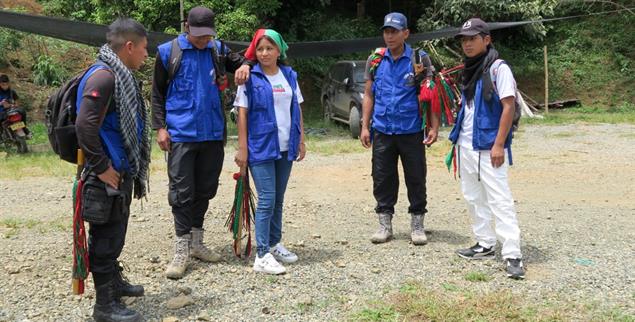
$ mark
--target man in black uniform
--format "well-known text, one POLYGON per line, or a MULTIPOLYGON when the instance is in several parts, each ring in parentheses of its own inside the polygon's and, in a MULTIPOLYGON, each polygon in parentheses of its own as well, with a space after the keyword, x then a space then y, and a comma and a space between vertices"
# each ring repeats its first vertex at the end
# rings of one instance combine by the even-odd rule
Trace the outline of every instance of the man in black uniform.
POLYGON ((82 193, 83 218, 90 224, 89 237, 89 260, 96 291, 96 302, 92 317, 97 321, 138 321, 142 318, 139 313, 127 308, 120 300, 121 296, 141 296, 145 293, 142 286, 132 285, 124 278, 118 260, 124 245, 132 196, 139 198, 145 196, 150 154, 148 117, 138 85, 131 72, 140 68, 147 57, 147 32, 142 25, 131 19, 119 18, 109 26, 107 37, 108 43, 100 49, 97 62, 89 68, 79 85, 77 105, 78 113, 76 124, 78 142, 86 157, 86 167, 81 175, 84 182, 82 193))

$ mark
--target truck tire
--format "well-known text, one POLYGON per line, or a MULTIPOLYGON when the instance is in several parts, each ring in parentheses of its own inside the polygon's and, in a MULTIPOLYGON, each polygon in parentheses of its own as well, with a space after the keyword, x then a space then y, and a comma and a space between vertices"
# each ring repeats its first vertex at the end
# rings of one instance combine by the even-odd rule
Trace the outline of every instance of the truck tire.
POLYGON ((356 139, 359 138, 361 131, 361 116, 359 110, 356 105, 352 105, 350 110, 349 117, 349 125, 350 131, 352 138, 356 139))
POLYGON ((328 97, 324 97, 322 101, 323 103, 323 117, 325 121, 330 121, 331 119, 332 112, 332 108, 329 101, 328 97))

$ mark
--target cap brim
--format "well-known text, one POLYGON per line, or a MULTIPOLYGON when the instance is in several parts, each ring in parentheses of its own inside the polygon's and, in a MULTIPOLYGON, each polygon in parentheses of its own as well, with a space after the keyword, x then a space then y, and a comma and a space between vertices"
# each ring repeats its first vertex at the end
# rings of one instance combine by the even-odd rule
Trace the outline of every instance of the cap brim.
POLYGON ((196 27, 190 26, 189 29, 189 34, 195 37, 204 36, 216 36, 216 32, 214 28, 208 27, 196 27))
POLYGON ((388 23, 384 25, 379 29, 382 30, 383 30, 387 28, 393 28, 398 30, 402 30, 406 29, 406 28, 400 25, 391 23, 388 23))
POLYGON ((464 36, 468 36, 469 37, 474 36, 480 34, 480 32, 475 30, 471 30, 469 31, 464 31, 460 32, 453 37, 456 39, 458 39, 464 36))

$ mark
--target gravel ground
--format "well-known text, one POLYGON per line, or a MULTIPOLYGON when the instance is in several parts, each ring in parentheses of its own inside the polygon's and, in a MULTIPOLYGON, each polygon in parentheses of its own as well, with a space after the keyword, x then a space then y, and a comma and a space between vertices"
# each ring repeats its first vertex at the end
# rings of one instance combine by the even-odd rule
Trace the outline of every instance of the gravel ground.
MULTIPOLYGON (((526 281, 513 281, 505 277, 501 260, 468 262, 453 255, 454 249, 473 244, 470 225, 458 183, 447 174, 440 154, 429 157, 428 176, 429 214, 425 222, 430 244, 418 248, 410 244, 406 194, 403 182, 394 225, 397 240, 381 245, 372 245, 368 239, 376 227, 370 170, 370 153, 323 156, 312 154, 294 168, 286 199, 283 242, 300 256, 300 262, 286 266, 289 273, 277 277, 254 274, 251 270, 252 260, 245 262, 231 256, 230 236, 223 227, 233 196, 233 152, 228 149, 219 195, 212 201, 205 224, 207 244, 224 254, 225 262, 218 264, 194 263, 183 280, 171 281, 162 275, 172 253, 173 231, 172 218, 166 197, 167 181, 164 161, 154 160, 150 199, 142 205, 135 201, 122 259, 129 267, 128 278, 146 287, 146 296, 128 303, 151 321, 160 321, 169 316, 182 320, 257 320, 286 321, 347 319, 371 301, 409 281, 417 281, 437 290, 444 283, 451 283, 461 288, 491 291, 507 289, 533 302, 562 301, 617 307, 629 314, 635 314, 634 236, 635 228, 635 157, 633 125, 569 125, 564 126, 525 126, 519 134, 514 146, 514 166, 511 171, 511 184, 522 229, 522 247, 528 269, 526 281), (166 302, 182 294, 188 295, 194 304, 171 310, 166 302), (487 282, 475 283, 464 280, 465 273, 482 271, 493 278, 487 282)), ((94 290, 90 282, 84 297, 72 295, 70 289, 71 249, 70 178, 30 178, 17 181, 0 179, 0 232, 3 236, 0 251, 0 321, 89 321, 94 298, 94 290), (5 223, 14 218, 21 223, 19 229, 12 229, 5 223)))

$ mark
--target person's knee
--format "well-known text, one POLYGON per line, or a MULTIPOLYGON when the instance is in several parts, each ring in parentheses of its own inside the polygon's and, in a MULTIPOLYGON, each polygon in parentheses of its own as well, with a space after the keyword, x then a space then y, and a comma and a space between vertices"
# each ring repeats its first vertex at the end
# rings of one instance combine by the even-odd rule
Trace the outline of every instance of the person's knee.
POLYGON ((168 201, 170 206, 179 208, 181 207, 185 207, 192 204, 194 198, 189 191, 190 190, 179 189, 176 187, 170 187, 168 194, 168 201))
POLYGON ((276 193, 270 192, 271 193, 265 192, 258 195, 258 209, 264 211, 273 211, 276 205, 275 194, 276 193))
POLYGON ((204 190, 197 194, 195 198, 198 200, 201 199, 208 199, 208 200, 212 199, 216 196, 218 189, 218 184, 211 186, 205 188, 204 190))

